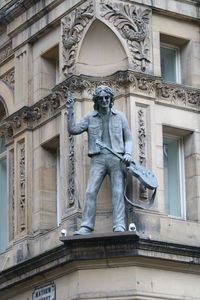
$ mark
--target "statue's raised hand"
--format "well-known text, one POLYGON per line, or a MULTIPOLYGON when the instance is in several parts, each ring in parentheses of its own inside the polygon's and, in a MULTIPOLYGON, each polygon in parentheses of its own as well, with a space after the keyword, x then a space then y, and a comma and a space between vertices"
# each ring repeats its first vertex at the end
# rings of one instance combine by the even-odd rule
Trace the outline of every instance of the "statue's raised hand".
POLYGON ((71 92, 72 91, 68 91, 67 95, 66 106, 67 110, 73 110, 74 106, 74 101, 73 96, 71 92))

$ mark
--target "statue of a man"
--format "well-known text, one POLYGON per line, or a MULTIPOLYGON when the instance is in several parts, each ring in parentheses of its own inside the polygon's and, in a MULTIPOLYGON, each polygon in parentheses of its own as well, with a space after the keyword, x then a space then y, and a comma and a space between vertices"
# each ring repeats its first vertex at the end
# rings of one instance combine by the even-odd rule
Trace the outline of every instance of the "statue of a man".
POLYGON ((88 154, 91 158, 91 162, 82 218, 81 227, 75 234, 85 235, 91 233, 94 229, 96 213, 96 202, 97 194, 103 181, 104 177, 108 174, 110 178, 112 195, 113 229, 114 232, 123 232, 126 230, 125 221, 124 185, 124 179, 125 175, 123 170, 122 163, 128 165, 131 163, 132 145, 132 139, 127 120, 122 112, 117 111, 112 108, 114 101, 114 95, 112 90, 109 86, 100 85, 95 90, 93 94, 94 107, 94 111, 86 115, 77 123, 74 122, 73 109, 74 102, 70 92, 66 101, 67 111, 68 133, 75 135, 87 131, 88 135, 88 154), (96 144, 96 140, 100 140, 117 153, 122 155, 122 161, 106 149, 102 149, 96 144))

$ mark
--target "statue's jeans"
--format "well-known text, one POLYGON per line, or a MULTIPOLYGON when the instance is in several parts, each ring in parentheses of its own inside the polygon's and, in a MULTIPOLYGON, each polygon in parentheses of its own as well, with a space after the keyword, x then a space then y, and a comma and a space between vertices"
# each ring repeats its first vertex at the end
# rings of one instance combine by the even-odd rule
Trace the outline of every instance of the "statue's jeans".
POLYGON ((99 154, 95 155, 91 158, 91 162, 87 187, 82 219, 81 227, 87 227, 92 230, 94 229, 96 213, 96 200, 98 192, 105 176, 108 174, 110 178, 111 187, 112 195, 112 202, 113 224, 113 231, 116 227, 120 226, 125 229, 125 214, 124 191, 124 179, 125 175, 120 160, 112 154, 99 154))

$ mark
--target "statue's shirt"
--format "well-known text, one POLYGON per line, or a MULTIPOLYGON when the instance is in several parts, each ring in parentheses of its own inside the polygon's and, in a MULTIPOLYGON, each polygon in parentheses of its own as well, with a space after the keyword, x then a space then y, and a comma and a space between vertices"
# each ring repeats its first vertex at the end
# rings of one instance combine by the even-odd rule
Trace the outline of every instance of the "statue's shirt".
POLYGON ((100 147, 96 143, 97 139, 105 142, 105 138, 113 150, 118 153, 127 153, 131 155, 132 151, 132 139, 130 130, 128 124, 127 120, 123 113, 117 110, 111 109, 107 124, 103 124, 105 123, 100 115, 98 111, 94 111, 86 115, 77 123, 72 122, 68 118, 68 131, 72 134, 79 134, 85 131, 89 132, 88 133, 88 155, 92 156, 101 152, 100 147))

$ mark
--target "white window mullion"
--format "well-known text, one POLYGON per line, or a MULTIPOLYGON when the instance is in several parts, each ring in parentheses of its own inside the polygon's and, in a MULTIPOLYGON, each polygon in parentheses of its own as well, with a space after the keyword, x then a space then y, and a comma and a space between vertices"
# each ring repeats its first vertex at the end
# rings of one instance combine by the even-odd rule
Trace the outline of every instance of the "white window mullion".
POLYGON ((1 230, 0 235, 0 252, 2 252, 6 249, 8 241, 8 230, 9 226, 8 219, 8 214, 7 187, 8 174, 7 170, 7 166, 6 153, 1 153, 0 158, 0 226, 1 230))
POLYGON ((60 194, 60 152, 58 147, 56 155, 56 176, 57 192, 57 197, 56 195, 57 199, 57 226, 59 226, 61 222, 61 211, 60 194))
POLYGON ((185 197, 186 193, 185 188, 185 173, 184 156, 184 150, 183 139, 180 139, 179 142, 179 165, 180 183, 180 189, 181 207, 181 215, 185 220, 186 218, 186 201, 185 197))

